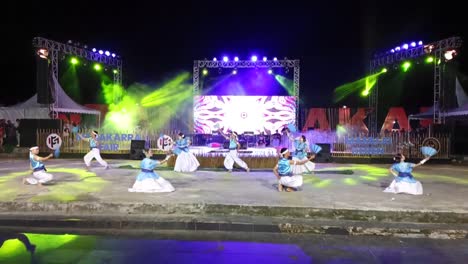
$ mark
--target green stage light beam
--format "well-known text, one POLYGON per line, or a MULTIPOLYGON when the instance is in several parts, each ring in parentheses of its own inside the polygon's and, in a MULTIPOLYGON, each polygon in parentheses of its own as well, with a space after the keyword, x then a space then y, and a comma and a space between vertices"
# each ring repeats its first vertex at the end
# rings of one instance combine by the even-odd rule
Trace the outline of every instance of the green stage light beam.
POLYGON ((278 74, 276 74, 275 77, 276 81, 286 90, 289 96, 294 96, 294 82, 291 80, 285 77, 278 74))
POLYGON ((374 86, 378 79, 378 76, 385 73, 384 68, 380 72, 367 76, 356 81, 350 83, 344 84, 336 88, 334 92, 334 102, 337 103, 341 101, 350 95, 357 92, 361 90, 361 95, 366 96, 370 93, 371 90, 374 86))

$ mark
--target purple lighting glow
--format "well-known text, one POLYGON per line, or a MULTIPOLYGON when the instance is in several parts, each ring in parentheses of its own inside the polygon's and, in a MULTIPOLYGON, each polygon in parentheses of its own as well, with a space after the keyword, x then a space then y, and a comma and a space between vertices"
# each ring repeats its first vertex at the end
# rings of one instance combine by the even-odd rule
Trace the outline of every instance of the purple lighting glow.
POLYGON ((96 48, 93 48, 92 51, 95 52, 97 51, 96 48))
POLYGON ((394 53, 396 51, 393 49, 391 49, 391 53, 394 53))
POLYGON ((217 61, 217 58, 215 57, 214 56, 213 61, 217 61))
POLYGON ((275 57, 274 56, 273 61, 277 61, 277 57, 275 57))
POLYGON ((236 62, 240 60, 239 59, 237 56, 234 58, 234 62, 235 60, 236 62))
POLYGON ((395 50, 396 51, 400 51, 400 47, 396 47, 395 50))
POLYGON ((109 51, 105 51, 105 55, 108 56, 110 56, 110 52, 109 51))
POLYGON ((411 42, 410 46, 412 47, 416 47, 416 42, 411 42))
POLYGON ((258 58, 257 59, 257 55, 256 57, 255 55, 251 57, 251 60, 254 62, 256 62, 258 58))
POLYGON ((264 63, 265 62, 267 61, 267 57, 265 55, 263 58, 264 63))
POLYGON ((418 45, 423 45, 423 43, 424 42, 420 41, 419 40, 418 45))
POLYGON ((408 44, 404 43, 406 44, 403 44, 403 47, 402 45, 403 49, 408 49, 408 44))
POLYGON ((101 50, 100 49, 98 53, 102 55, 104 52, 101 50))
POLYGON ((113 53, 110 55, 114 58, 117 56, 115 55, 117 54, 113 53))
POLYGON ((224 56, 223 59, 224 62, 228 62, 229 58, 226 56, 224 56))

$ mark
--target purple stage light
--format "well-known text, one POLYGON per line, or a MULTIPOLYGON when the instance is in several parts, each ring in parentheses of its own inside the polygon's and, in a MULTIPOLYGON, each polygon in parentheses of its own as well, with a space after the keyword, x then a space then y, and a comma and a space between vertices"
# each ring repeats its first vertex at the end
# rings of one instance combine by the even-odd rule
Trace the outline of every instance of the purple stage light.
POLYGON ((390 52, 393 53, 396 51, 393 49, 392 48, 390 52))
POLYGON ((98 53, 102 55, 104 52, 101 50, 100 49, 98 53))
POLYGON ((408 44, 404 43, 406 44, 403 44, 403 47, 402 45, 403 49, 408 49, 408 44))
POLYGON ((229 58, 226 56, 224 56, 223 59, 224 62, 228 62, 229 58))
POLYGON ((93 48, 92 51, 95 52, 97 51, 96 48, 93 48))
POLYGON ((396 47, 395 50, 396 51, 400 51, 400 47, 396 47))
POLYGON ((270 68, 268 71, 268 74, 272 74, 273 72, 270 68))
POLYGON ((267 61, 267 57, 265 55, 263 58, 264 63, 265 62, 267 61))
POLYGON ((257 59, 257 55, 256 57, 255 55, 251 57, 251 60, 254 62, 256 62, 258 58, 257 59))
POLYGON ((416 47, 416 42, 411 42, 410 46, 412 47, 416 47))
POLYGON ((114 58, 117 56, 115 55, 117 54, 113 53, 110 55, 114 58))
POLYGON ((110 52, 109 51, 105 51, 105 55, 108 56, 110 56, 110 52))
POLYGON ((277 57, 275 57, 274 56, 273 61, 277 61, 277 57))
POLYGON ((213 61, 217 61, 217 58, 215 57, 214 56, 213 61))
POLYGON ((234 62, 235 60, 236 62, 240 60, 239 59, 237 56, 234 58, 234 62))
POLYGON ((423 45, 423 43, 424 42, 420 41, 419 40, 418 45, 423 45))

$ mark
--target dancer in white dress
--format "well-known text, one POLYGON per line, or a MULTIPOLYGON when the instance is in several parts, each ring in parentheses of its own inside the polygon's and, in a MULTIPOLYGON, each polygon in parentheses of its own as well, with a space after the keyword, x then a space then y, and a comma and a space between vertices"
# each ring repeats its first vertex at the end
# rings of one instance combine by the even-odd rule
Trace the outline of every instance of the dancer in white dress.
POLYGON ((189 142, 183 133, 179 133, 178 138, 175 143, 175 147, 173 153, 177 156, 174 168, 174 171, 179 172, 195 172, 200 165, 199 161, 197 159, 194 154, 189 151, 189 142))
POLYGON ((36 184, 40 186, 44 183, 46 183, 52 180, 53 179, 53 175, 46 172, 46 170, 45 166, 43 162, 53 157, 53 154, 51 154, 46 157, 42 157, 38 156, 39 152, 39 146, 35 146, 30 148, 29 158, 30 162, 30 167, 33 172, 32 177, 24 178, 23 180, 23 184, 29 184, 36 185, 36 184))
POLYGON ((166 163, 169 157, 168 155, 165 160, 159 161, 151 159, 153 155, 153 151, 151 149, 144 152, 146 158, 143 159, 141 163, 141 171, 138 175, 134 184, 133 183, 133 187, 128 189, 129 192, 143 192, 147 193, 164 192, 171 192, 175 191, 174 187, 166 180, 157 174, 154 170, 158 165, 166 163))
POLYGON ((226 169, 230 172, 232 172, 233 167, 234 163, 246 170, 247 172, 251 172, 248 166, 244 161, 240 159, 238 154, 237 149, 241 147, 238 141, 238 134, 235 132, 231 131, 230 136, 225 135, 220 129, 219 132, 224 138, 229 140, 229 152, 226 156, 224 160, 224 165, 226 169))
POLYGON ((405 156, 402 154, 397 154, 394 158, 395 164, 392 165, 389 170, 395 177, 391 184, 383 192, 394 193, 405 193, 415 195, 423 195, 423 189, 422 185, 419 181, 415 180, 411 173, 415 167, 421 166, 423 164, 430 158, 428 157, 422 160, 417 164, 405 162, 405 156))
POLYGON ((298 161, 306 161, 306 163, 302 165, 297 165, 293 167, 293 174, 302 174, 304 173, 313 171, 315 168, 315 164, 309 160, 315 158, 315 155, 312 155, 310 159, 309 157, 308 159, 307 154, 309 152, 309 148, 308 143, 305 136, 303 135, 300 136, 294 139, 290 133, 291 132, 287 131, 288 136, 293 143, 294 147, 294 151, 292 155, 294 157, 291 159, 298 161))

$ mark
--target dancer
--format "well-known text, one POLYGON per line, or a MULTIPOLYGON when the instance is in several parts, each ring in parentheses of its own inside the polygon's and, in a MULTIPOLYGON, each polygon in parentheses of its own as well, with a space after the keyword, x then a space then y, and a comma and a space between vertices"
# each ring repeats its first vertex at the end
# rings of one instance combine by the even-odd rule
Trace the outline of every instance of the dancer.
POLYGON ((280 153, 281 157, 277 164, 274 168, 273 171, 278 180, 278 191, 284 191, 284 185, 287 192, 296 191, 298 187, 302 186, 303 182, 302 176, 294 173, 293 167, 299 165, 303 165, 313 158, 313 155, 307 159, 303 161, 291 160, 288 158, 292 155, 287 148, 282 148, 280 153))
POLYGON ((221 130, 219 130, 220 134, 226 139, 229 140, 229 152, 226 156, 224 161, 224 165, 226 169, 230 172, 232 172, 233 167, 234 163, 246 170, 247 172, 251 172, 248 166, 244 161, 239 158, 238 154, 237 149, 241 147, 238 141, 238 135, 235 131, 231 131, 230 136, 225 135, 221 130))
POLYGON ((179 172, 195 172, 200 165, 194 154, 189 151, 189 143, 187 139, 181 131, 178 135, 178 138, 175 143, 176 144, 173 153, 177 156, 174 168, 174 171, 179 172))
POLYGON ((105 161, 101 158, 99 145, 98 136, 98 132, 94 129, 91 134, 91 137, 87 138, 82 136, 81 134, 77 134, 82 140, 89 141, 89 146, 90 150, 84 157, 84 161, 88 170, 90 169, 91 161, 92 161, 94 157, 99 163, 101 165, 106 169, 109 169, 109 166, 106 161, 105 161))
POLYGON ((141 163, 141 171, 138 175, 134 184, 133 187, 128 189, 129 192, 143 192, 147 193, 162 192, 171 192, 175 191, 174 187, 166 180, 161 177, 153 171, 158 165, 166 163, 170 156, 167 156, 166 159, 159 161, 150 159, 153 155, 153 152, 150 148, 148 151, 144 151, 146 158, 143 159, 141 163))
POLYGON ((23 184, 39 185, 39 186, 52 180, 53 179, 53 175, 46 172, 46 170, 45 166, 42 162, 48 160, 53 157, 53 154, 50 154, 46 157, 42 157, 38 156, 39 152, 39 148, 38 146, 34 146, 30 148, 29 158, 30 160, 30 167, 33 172, 32 177, 24 178, 23 180, 23 184))
POLYGON ((423 195, 423 188, 420 182, 414 179, 413 175, 411 173, 414 168, 420 166, 426 162, 430 158, 428 157, 422 160, 417 164, 405 162, 405 155, 398 153, 393 159, 397 162, 391 166, 389 170, 395 177, 390 186, 385 189, 384 192, 393 193, 405 193, 415 195, 423 195))
MULTIPOLYGON (((306 172, 310 172, 314 170, 315 168, 315 164, 309 160, 312 160, 306 156, 309 151, 309 148, 308 143, 305 136, 303 135, 300 136, 294 139, 291 134, 287 131, 288 136, 293 143, 295 150, 293 154, 293 158, 291 159, 298 161, 305 161, 307 162, 303 165, 297 165, 293 167, 293 174, 302 174, 306 172)), ((315 158, 315 154, 311 156, 312 159, 315 158)))

